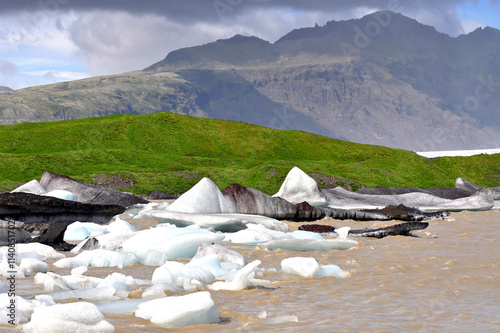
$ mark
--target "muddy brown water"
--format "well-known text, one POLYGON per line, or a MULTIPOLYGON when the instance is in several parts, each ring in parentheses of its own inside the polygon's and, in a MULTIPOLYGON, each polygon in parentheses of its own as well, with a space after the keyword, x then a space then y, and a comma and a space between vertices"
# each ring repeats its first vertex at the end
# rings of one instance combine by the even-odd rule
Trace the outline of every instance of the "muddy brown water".
MULTIPOLYGON (((262 262, 259 268, 266 268, 262 276, 256 277, 263 280, 262 287, 239 291, 209 291, 220 311, 221 324, 193 326, 168 330, 156 326, 149 321, 130 315, 105 315, 119 333, 144 332, 272 332, 500 332, 500 247, 498 229, 500 225, 500 213, 496 211, 452 213, 448 220, 430 220, 430 226, 425 230, 414 232, 417 237, 394 236, 381 239, 358 238, 359 246, 349 250, 321 252, 297 252, 281 251, 271 252, 251 246, 224 243, 222 244, 241 253, 249 262, 259 258, 262 262), (351 273, 349 277, 341 279, 331 277, 319 279, 305 278, 280 272, 281 259, 296 257, 314 257, 321 265, 334 264, 351 273), (264 310, 267 314, 267 319, 258 318, 264 310), (294 322, 292 316, 296 316, 299 322, 294 322)), ((90 268, 86 275, 104 277, 113 272, 118 272, 138 278, 150 280, 155 267, 136 265, 121 269, 115 268, 90 268)), ((35 295, 47 293, 33 283, 33 277, 17 280, 17 294, 31 300, 35 295)), ((350 226, 354 228, 377 227, 395 223, 340 221, 326 218, 319 223, 337 226, 350 226)), ((128 220, 141 230, 157 223, 153 220, 128 220)), ((51 266, 51 271, 64 275, 70 273, 70 269, 61 269, 51 266)), ((10 327, 0 326, 0 332, 20 332, 10 327)), ((291 230, 297 229, 300 224, 289 222, 291 230)))

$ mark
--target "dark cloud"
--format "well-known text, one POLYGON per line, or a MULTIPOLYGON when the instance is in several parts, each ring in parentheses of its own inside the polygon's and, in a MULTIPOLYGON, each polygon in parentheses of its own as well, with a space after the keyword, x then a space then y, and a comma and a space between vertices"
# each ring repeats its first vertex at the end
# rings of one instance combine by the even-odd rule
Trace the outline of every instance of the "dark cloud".
POLYGON ((101 10, 124 11, 137 14, 156 14, 164 16, 176 21, 181 20, 189 21, 194 20, 210 21, 224 19, 227 15, 238 14, 247 10, 262 8, 286 8, 298 10, 335 12, 364 6, 365 7, 381 9, 391 9, 391 7, 400 7, 406 10, 425 8, 441 7, 464 2, 464 0, 443 0, 439 1, 431 0, 312 0, 306 1, 300 0, 171 0, 42 0, 7 0, 0 3, 0 12, 9 12, 22 10, 27 11, 44 11, 48 12, 62 10, 101 10))

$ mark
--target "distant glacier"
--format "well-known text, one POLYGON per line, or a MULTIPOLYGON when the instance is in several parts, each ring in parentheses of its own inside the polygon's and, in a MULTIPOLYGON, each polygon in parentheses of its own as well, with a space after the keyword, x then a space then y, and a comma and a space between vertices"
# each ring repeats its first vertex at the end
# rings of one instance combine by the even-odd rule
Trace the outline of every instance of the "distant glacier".
POLYGON ((419 152, 415 152, 422 156, 429 158, 441 157, 446 156, 470 156, 482 154, 495 154, 500 153, 500 148, 496 148, 498 149, 486 149, 466 150, 462 150, 440 151, 419 152))

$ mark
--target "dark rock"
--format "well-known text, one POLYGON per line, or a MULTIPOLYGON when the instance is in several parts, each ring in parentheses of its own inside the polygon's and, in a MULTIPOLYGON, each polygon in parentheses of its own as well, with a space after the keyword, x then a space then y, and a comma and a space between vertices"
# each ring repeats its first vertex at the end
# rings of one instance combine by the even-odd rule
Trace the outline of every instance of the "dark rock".
POLYGON ((110 221, 113 216, 123 213, 126 210, 124 206, 91 204, 65 200, 47 196, 42 196, 29 193, 6 193, 0 194, 0 218, 21 221, 26 223, 41 222, 71 222, 80 221, 100 223, 106 223, 110 221))
POLYGON ((23 229, 24 223, 22 222, 10 220, 9 221, 5 220, 0 220, 0 246, 5 246, 9 244, 9 241, 12 242, 12 240, 16 243, 21 243, 27 240, 31 239, 31 234, 23 229))
MULTIPOLYGON (((428 227, 429 223, 425 222, 406 222, 387 227, 377 228, 353 229, 349 230, 349 235, 356 237, 370 237, 381 238, 386 237, 392 235, 400 235, 409 236, 411 231, 416 230, 422 230, 428 227)), ((335 227, 325 225, 311 224, 299 226, 299 230, 309 231, 319 233, 335 233, 335 227)))
POLYGON ((426 193, 440 198, 449 199, 453 200, 470 196, 477 191, 468 190, 456 188, 426 188, 424 189, 416 187, 390 188, 378 186, 374 188, 367 188, 365 187, 358 190, 358 193, 362 194, 379 195, 394 195, 410 193, 418 192, 421 193, 426 193))
POLYGON ((69 224, 73 222, 47 222, 45 223, 34 223, 32 227, 30 224, 25 226, 25 229, 34 231, 37 230, 40 235, 36 237, 26 241, 26 243, 31 243, 35 242, 44 244, 52 247, 58 251, 69 251, 75 246, 65 242, 63 238, 64 238, 64 234, 69 224))
POLYGON ((234 202, 236 206, 236 213, 260 215, 280 219, 295 219, 297 212, 297 207, 293 204, 279 197, 272 197, 262 192, 252 188, 248 188, 238 184, 233 184, 222 190, 223 194, 234 202))
POLYGON ((324 234, 329 233, 334 233, 336 228, 332 226, 316 224, 307 224, 300 226, 298 229, 300 230, 307 231, 324 234))
POLYGON ((146 195, 146 198, 150 200, 174 200, 178 198, 180 196, 168 194, 164 192, 157 190, 153 190, 146 195))
POLYGON ((100 186, 84 183, 63 175, 61 175, 49 172, 44 172, 40 181, 40 183, 45 189, 48 192, 55 190, 65 190, 73 193, 76 201, 84 203, 106 205, 114 205, 126 207, 136 204, 144 203, 148 203, 148 201, 140 197, 130 194, 116 191, 100 186))
POLYGON ((232 184, 222 191, 223 194, 234 202, 236 206, 236 213, 260 215, 282 220, 305 221, 314 221, 329 217, 336 219, 343 220, 349 219, 361 221, 380 220, 390 220, 417 221, 434 218, 442 218, 449 215, 449 213, 440 211, 429 213, 423 212, 417 209, 408 208, 403 205, 397 207, 393 206, 389 206, 381 210, 360 210, 338 209, 326 207, 315 207, 306 202, 295 205, 279 197, 272 197, 253 188, 248 188, 238 184, 232 184))

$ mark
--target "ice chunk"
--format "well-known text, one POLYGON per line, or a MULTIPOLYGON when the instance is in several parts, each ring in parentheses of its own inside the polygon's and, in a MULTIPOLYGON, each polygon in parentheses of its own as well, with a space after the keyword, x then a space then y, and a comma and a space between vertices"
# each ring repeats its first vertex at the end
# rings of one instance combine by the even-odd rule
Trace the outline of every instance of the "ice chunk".
POLYGON ((142 296, 144 298, 162 298, 166 296, 165 291, 170 291, 176 293, 178 293, 182 291, 179 287, 169 283, 158 283, 146 289, 142 296))
POLYGON ((153 272, 152 279, 152 284, 164 283, 173 284, 177 286, 182 286, 186 280, 190 281, 190 280, 194 279, 199 281, 203 283, 211 283, 215 281, 214 275, 207 270, 203 268, 199 267, 191 267, 178 262, 172 261, 168 261, 163 265, 159 267, 153 272))
POLYGON ((144 259, 153 251, 165 253, 169 260, 175 260, 181 258, 192 258, 195 254, 200 244, 205 243, 220 243, 224 238, 223 234, 214 233, 208 230, 195 227, 178 228, 174 226, 164 226, 140 231, 121 245, 121 250, 125 252, 133 253, 139 258, 144 259))
POLYGON ((82 240, 92 234, 96 235, 97 234, 102 234, 107 232, 107 227, 103 225, 91 222, 74 222, 68 226, 64 234, 63 240, 68 241, 82 240))
POLYGON ((298 251, 319 251, 340 250, 344 250, 349 249, 358 245, 357 241, 346 239, 347 240, 335 239, 326 239, 322 240, 308 239, 290 239, 286 240, 276 240, 270 241, 266 243, 258 244, 261 249, 265 249, 271 251, 279 250, 298 251))
POLYGON ((205 228, 213 228, 217 231, 231 232, 235 232, 246 228, 246 225, 250 223, 263 225, 267 228, 275 230, 288 231, 288 225, 285 223, 269 217, 248 214, 226 213, 211 214, 189 213, 184 213, 165 211, 152 211, 150 212, 144 213, 156 219, 161 223, 170 223, 180 227, 195 225, 205 228))
POLYGON ((25 333, 44 333, 48 332, 55 333, 80 332, 111 333, 115 331, 114 326, 107 322, 102 314, 94 304, 86 302, 76 302, 78 303, 59 304, 51 306, 41 307, 35 308, 30 322, 22 327, 25 333))
POLYGON ((201 258, 209 255, 216 254, 218 257, 221 264, 228 263, 234 264, 234 265, 238 266, 238 269, 244 267, 247 263, 243 256, 239 253, 235 251, 229 249, 219 244, 202 243, 199 247, 193 259, 201 258))
POLYGON ((312 206, 326 207, 329 203, 327 198, 320 189, 316 181, 300 169, 297 167, 293 167, 287 175, 281 187, 274 197, 280 197, 294 204, 297 204, 306 201, 312 206))
POLYGON ((242 243, 250 245, 254 245, 272 240, 281 239, 292 239, 293 236, 284 232, 275 230, 271 230, 262 225, 252 224, 247 224, 247 229, 238 231, 239 232, 225 234, 225 241, 229 241, 235 243, 242 243))
POLYGON ((255 260, 247 265, 237 272, 232 281, 226 282, 219 281, 207 286, 209 289, 216 290, 242 290, 247 288, 253 286, 249 279, 251 279, 254 275, 255 270, 257 266, 261 264, 261 260, 255 260))
POLYGON ((334 265, 330 265, 320 266, 314 258, 293 257, 282 260, 281 265, 283 272, 290 274, 298 275, 304 277, 313 278, 321 278, 329 276, 334 276, 339 278, 345 276, 345 272, 342 271, 338 266, 334 265))
POLYGON ((54 292, 50 294, 55 300, 77 299, 81 299, 89 301, 105 301, 118 300, 119 296, 115 296, 116 291, 115 288, 109 287, 100 287, 98 288, 91 288, 70 290, 66 291, 62 291, 54 292))
POLYGON ((114 233, 125 234, 138 232, 136 228, 126 221, 117 216, 113 222, 106 226, 106 229, 108 233, 114 233))
POLYGON ((216 253, 198 258, 194 258, 186 265, 193 268, 196 267, 200 267, 212 273, 216 277, 222 276, 228 273, 228 271, 222 268, 219 258, 216 253))
MULTIPOLYGON (((140 299, 131 299, 119 301, 114 301, 100 302, 97 305, 99 310, 104 314, 121 315, 133 314, 137 309, 139 305, 143 303, 148 301, 148 299, 144 299, 138 298, 140 299)), ((166 295, 164 294, 163 298, 166 295)))
POLYGON ((193 213, 213 214, 216 213, 232 213, 236 212, 236 208, 234 202, 230 199, 222 194, 217 185, 207 178, 203 178, 194 186, 189 190, 183 194, 168 207, 167 210, 172 212, 193 213))
MULTIPOLYGON (((18 262, 23 258, 32 258, 40 260, 54 260, 58 259, 65 258, 65 255, 56 251, 50 246, 44 244, 38 243, 27 243, 25 244, 16 244, 15 248, 18 262)), ((4 259, 7 252, 8 254, 8 246, 0 247, 0 253, 4 259)))
POLYGON ((72 258, 66 258, 55 261, 54 266, 61 268, 66 267, 92 266, 93 267, 122 267, 134 264, 139 263, 139 259, 134 254, 111 251, 110 250, 96 249, 97 250, 85 251, 72 258))
POLYGON ((308 231, 298 230, 293 232, 292 231, 291 236, 295 239, 307 239, 324 240, 324 239, 320 234, 308 231))
POLYGON ((45 273, 37 273, 34 277, 34 281, 36 285, 43 285, 44 290, 53 291, 92 288, 97 287, 101 283, 103 279, 88 276, 77 275, 61 276, 52 272, 45 273))
POLYGON ((71 275, 82 275, 88 271, 88 267, 86 266, 80 266, 73 268, 71 271, 71 275))
POLYGON ((128 293, 132 290, 128 284, 135 284, 133 278, 125 276, 126 275, 119 273, 115 272, 105 277, 103 281, 99 283, 97 287, 110 287, 115 289, 115 295, 120 298, 124 299, 128 297, 128 293))
POLYGON ((21 260, 19 267, 23 272, 26 275, 24 276, 39 272, 47 272, 49 268, 49 265, 42 261, 37 259, 29 258, 25 258, 21 260))
POLYGON ((47 192, 46 191, 43 187, 38 181, 34 179, 29 182, 24 184, 17 188, 11 191, 11 193, 20 192, 36 194, 44 194, 47 192))
POLYGON ((52 191, 42 194, 42 195, 56 198, 69 201, 73 201, 74 199, 74 194, 68 191, 64 190, 52 190, 52 191))
POLYGON ((138 317, 151 320, 155 324, 164 328, 173 328, 194 325, 219 323, 220 321, 218 308, 213 301, 209 292, 204 291, 182 296, 175 296, 157 299, 140 304, 135 314, 138 317))

